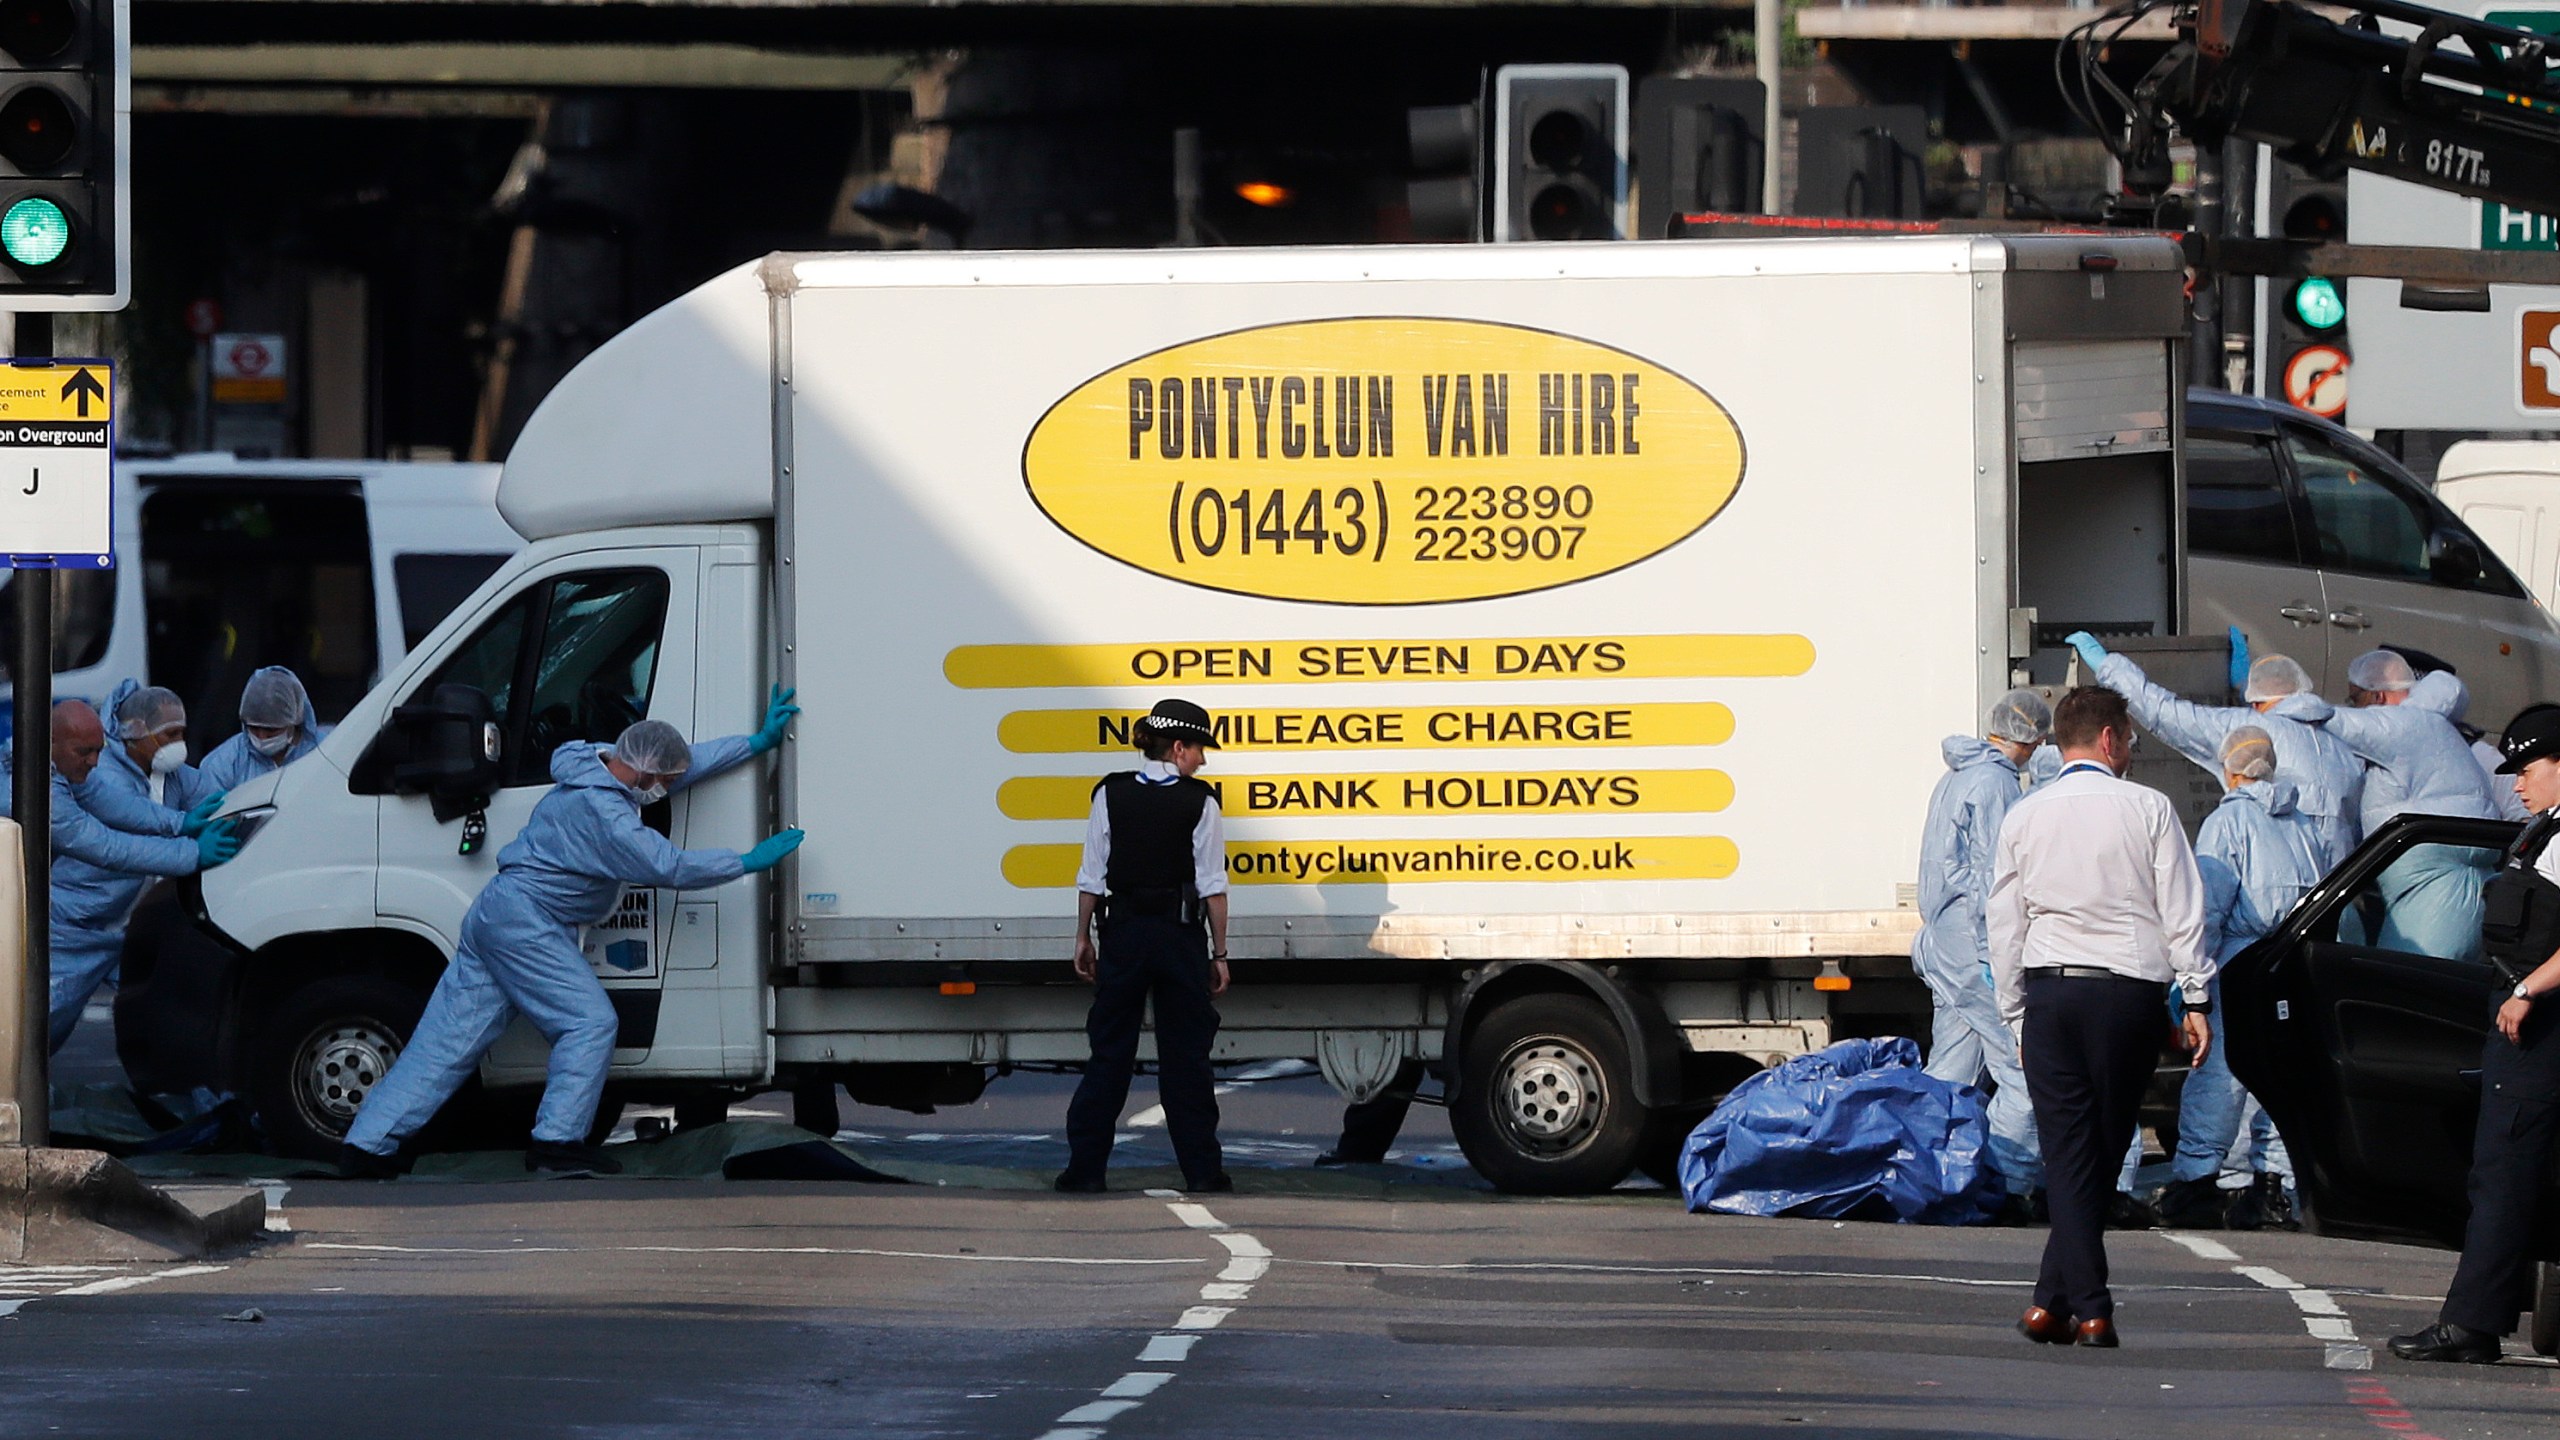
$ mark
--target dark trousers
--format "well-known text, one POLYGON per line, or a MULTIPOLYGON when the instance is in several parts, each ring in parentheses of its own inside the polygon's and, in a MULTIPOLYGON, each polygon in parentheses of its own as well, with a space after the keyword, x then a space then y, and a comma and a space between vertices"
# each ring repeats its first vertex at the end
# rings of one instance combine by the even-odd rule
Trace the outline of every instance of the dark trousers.
POLYGON ((1425 1076, 1425 1066, 1418 1060, 1405 1061, 1386 1090, 1371 1100, 1346 1106, 1339 1140, 1333 1152, 1344 1160, 1356 1163, 1376 1163, 1382 1161, 1407 1119, 1415 1091, 1425 1076))
POLYGON ((2533 1265, 2531 1246, 2554 1137, 2560 1134, 2560 1008, 2560 1000, 2538 1000, 2522 1031, 2522 1045, 2509 1043, 2493 1026, 2483 1050, 2482 1101, 2468 1186, 2470 1209, 2460 1262, 2440 1312, 2444 1322, 2500 1336, 2515 1330, 2519 1311, 2530 1308, 2533 1265))
POLYGON ((1159 1093, 1171 1142, 1187 1183, 1197 1187, 1225 1174, 1216 1133, 1219 1113, 1213 1092, 1210 1052, 1220 1022, 1210 994, 1211 972, 1205 932, 1197 924, 1183 925, 1171 916, 1112 916, 1101 925, 1095 997, 1086 1022, 1091 1055, 1067 1112, 1068 1177, 1098 1181, 1105 1172, 1135 1064, 1142 1020, 1152 996, 1159 1072, 1159 1093))
POLYGON ((2118 1171, 2138 1123, 2141 1100, 2162 1049, 2166 987, 2159 983, 2117 978, 2066 978, 2029 969, 2024 981, 2024 1069, 2046 1172, 2050 1230, 2035 1291, 2035 1305, 2078 1320, 2112 1318, 2104 1233, 2118 1171))

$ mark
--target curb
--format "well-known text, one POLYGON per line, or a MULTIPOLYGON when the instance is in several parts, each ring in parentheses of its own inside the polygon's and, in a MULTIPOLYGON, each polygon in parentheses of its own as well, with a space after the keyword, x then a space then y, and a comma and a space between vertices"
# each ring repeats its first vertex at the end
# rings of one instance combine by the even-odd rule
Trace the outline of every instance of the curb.
POLYGON ((100 1151, 0 1146, 0 1263, 151 1262, 191 1259, 250 1242, 263 1234, 267 1204, 263 1191, 195 1190, 186 1201, 144 1182, 121 1163, 100 1151))

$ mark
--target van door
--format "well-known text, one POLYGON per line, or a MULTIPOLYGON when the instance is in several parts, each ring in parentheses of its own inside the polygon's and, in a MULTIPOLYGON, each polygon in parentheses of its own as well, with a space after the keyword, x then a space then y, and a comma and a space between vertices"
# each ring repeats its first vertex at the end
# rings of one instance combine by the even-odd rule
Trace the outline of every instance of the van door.
POLYGON ((2302 552, 2298 511, 2272 434, 2197 429, 2188 436, 2187 455, 2190 630, 2212 635, 2236 627, 2249 637, 2254 653, 2290 655, 2324 688, 2330 651, 2323 577, 2302 552))
MULTIPOLYGON (((486 843, 472 856, 459 855, 460 822, 438 824, 425 796, 384 796, 380 813, 377 911, 383 918, 430 930, 451 951, 471 900, 496 870, 496 858, 550 788, 550 756, 572 739, 608 743, 642 717, 664 719, 691 733, 694 686, 690 645, 666 646, 665 636, 694 634, 698 556, 690 549, 668 548, 585 556, 528 580, 402 698, 429 694, 437 684, 471 684, 489 695, 505 737, 504 785, 488 806, 486 843)), ((616 1060, 640 1059, 654 1033, 669 934, 676 920, 673 894, 642 891, 583 938, 625 1025, 616 1060)), ((491 1055, 490 1072, 540 1072, 548 1049, 529 1027, 518 1025, 491 1055)), ((644 811, 644 818, 664 834, 677 822, 683 796, 644 811)))
POLYGON ((2334 686, 2343 687, 2345 663, 2356 654, 2387 644, 2422 650, 2454 668, 2472 691, 2470 721, 2494 732, 2521 708, 2540 699, 2542 652, 2552 629, 2546 615, 2483 543, 2442 505, 2350 440, 2288 424, 2282 442, 2301 491, 2327 600, 2334 686))
POLYGON ((2382 948, 2366 938, 2380 934, 2385 901, 2375 878, 2385 866, 2416 849, 2490 874, 2515 830, 2499 822, 2418 817, 2370 842, 2269 940, 2233 958, 2224 977, 2233 1072, 2273 1114, 2324 1222, 2421 1234, 2458 1244, 2467 1208, 2465 1189, 2479 1100, 2478 1072, 2496 974, 2482 955, 2435 956, 2382 948))

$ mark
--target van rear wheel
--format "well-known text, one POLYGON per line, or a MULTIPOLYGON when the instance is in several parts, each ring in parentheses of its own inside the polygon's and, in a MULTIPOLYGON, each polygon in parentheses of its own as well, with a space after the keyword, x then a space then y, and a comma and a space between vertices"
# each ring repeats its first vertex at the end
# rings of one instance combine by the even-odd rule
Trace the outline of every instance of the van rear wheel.
POLYGON ((1635 1099, 1629 1045, 1604 1007, 1584 995, 1532 994, 1500 1003, 1475 1026, 1464 1046, 1459 1094, 1451 1109, 1451 1125, 1473 1167, 1501 1191, 1531 1194, 1576 1194, 1608 1191, 1627 1176, 1636 1162, 1649 1117, 1635 1099))

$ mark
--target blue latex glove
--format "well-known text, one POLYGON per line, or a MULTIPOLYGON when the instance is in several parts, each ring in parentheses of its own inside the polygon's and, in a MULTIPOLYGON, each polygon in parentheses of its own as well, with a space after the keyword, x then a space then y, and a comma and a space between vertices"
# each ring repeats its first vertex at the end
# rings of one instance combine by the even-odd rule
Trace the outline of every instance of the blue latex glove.
POLYGON ((760 842, 741 856, 744 873, 757 873, 771 868, 799 847, 805 838, 805 832, 797 827, 781 831, 760 842))
POLYGON ((2245 691, 2252 662, 2246 637, 2237 626, 2227 628, 2230 650, 2229 683, 2234 691, 2245 691))
POLYGON ((239 853, 242 843, 233 820, 220 820, 205 826, 197 838, 200 870, 214 868, 233 859, 239 853))
POLYGON ((2092 635, 2084 631, 2070 633, 2066 638, 2066 643, 2077 653, 2084 669, 2089 673, 2090 680, 2093 684, 2096 674, 2108 655, 2102 644, 2092 635))
POLYGON ((767 753, 779 746, 790 723, 801 711, 792 701, 797 690, 786 690, 776 684, 771 689, 768 706, 762 725, 750 739, 751 750, 758 755, 767 753))
POLYGON ((181 836, 191 838, 198 837, 224 802, 228 792, 217 792, 187 811, 182 824, 181 836))

